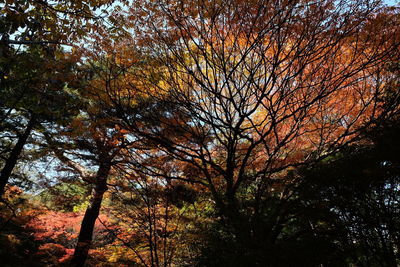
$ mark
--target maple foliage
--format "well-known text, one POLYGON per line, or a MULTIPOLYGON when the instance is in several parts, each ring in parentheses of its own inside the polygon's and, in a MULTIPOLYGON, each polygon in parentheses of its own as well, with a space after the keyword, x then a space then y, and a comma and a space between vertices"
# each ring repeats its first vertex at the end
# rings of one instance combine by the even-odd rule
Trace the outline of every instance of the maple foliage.
MULTIPOLYGON (((31 220, 26 225, 33 233, 34 239, 42 244, 38 249, 38 255, 45 257, 45 255, 54 257, 52 261, 63 263, 67 263, 72 257, 79 232, 81 222, 83 217, 83 213, 50 211, 42 210, 41 212, 34 211, 35 215, 31 216, 31 220)), ((103 224, 98 221, 96 223, 96 231, 95 235, 99 240, 101 236, 107 233, 103 224)), ((106 223, 109 219, 104 215, 100 215, 99 220, 106 223)))
POLYGON ((399 264, 398 183, 398 144, 400 100, 399 85, 400 9, 374 0, 283 0, 198 0, 165 0, 123 1, 101 0, 59 1, 0 0, 0 253, 6 265, 83 266, 352 266, 395 266, 399 264))
MULTIPOLYGON (((370 5, 351 1, 336 3, 332 1, 309 2, 265 1, 242 3, 234 1, 200 1, 196 6, 184 1, 149 1, 131 8, 130 12, 138 21, 138 39, 143 38, 143 42, 151 42, 150 51, 154 53, 163 71, 152 84, 155 89, 149 102, 143 101, 142 111, 142 121, 130 120, 128 115, 120 114, 128 128, 157 144, 158 148, 154 150, 154 157, 159 159, 160 151, 178 166, 189 164, 199 175, 195 177, 182 175, 178 178, 203 184, 212 192, 215 200, 222 210, 237 209, 235 195, 244 183, 249 182, 254 184, 261 195, 268 190, 269 179, 287 168, 309 163, 327 155, 356 138, 361 129, 380 116, 379 97, 383 92, 382 82, 377 78, 384 63, 397 49, 398 39, 398 27, 388 26, 398 21, 396 16, 388 16, 384 21, 380 15, 375 18, 380 6, 375 2, 370 5), (149 14, 158 14, 154 20, 148 20, 149 14), (385 27, 385 32, 381 31, 379 27, 385 27)), ((126 104, 112 97, 120 109, 126 104)))

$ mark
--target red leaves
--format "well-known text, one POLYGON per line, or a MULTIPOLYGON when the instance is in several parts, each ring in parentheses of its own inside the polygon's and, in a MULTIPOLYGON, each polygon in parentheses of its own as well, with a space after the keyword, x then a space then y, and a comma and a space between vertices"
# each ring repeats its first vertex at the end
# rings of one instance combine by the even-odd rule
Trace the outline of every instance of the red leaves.
POLYGON ((32 228, 35 232, 34 236, 36 240, 51 240, 55 242, 59 242, 68 245, 74 241, 77 237, 77 236, 82 218, 82 214, 79 214, 70 212, 66 213, 51 211, 45 211, 30 221, 26 226, 32 228))
MULTIPOLYGON (((43 243, 39 248, 38 256, 52 257, 59 262, 64 262, 72 256, 78 235, 83 215, 82 213, 67 212, 67 213, 45 210, 39 212, 31 212, 37 215, 33 216, 31 220, 24 226, 31 229, 33 233, 35 240, 43 243)), ((100 233, 105 230, 104 225, 97 220, 95 234, 100 233)), ((104 215, 100 215, 101 222, 107 222, 108 218, 104 215)))

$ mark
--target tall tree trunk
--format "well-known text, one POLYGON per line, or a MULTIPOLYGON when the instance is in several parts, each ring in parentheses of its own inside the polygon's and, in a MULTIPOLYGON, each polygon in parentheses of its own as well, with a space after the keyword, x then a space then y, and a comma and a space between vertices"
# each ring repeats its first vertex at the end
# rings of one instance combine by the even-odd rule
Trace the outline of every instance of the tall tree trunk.
POLYGON ((99 169, 96 175, 94 188, 92 190, 92 196, 88 207, 83 218, 77 244, 74 253, 72 260, 72 265, 77 267, 83 266, 87 258, 88 254, 92 241, 94 227, 100 211, 103 196, 107 189, 107 178, 112 165, 108 164, 100 164, 99 169))
POLYGON ((30 135, 33 128, 36 122, 35 117, 36 116, 32 115, 25 130, 23 134, 19 136, 18 140, 16 144, 13 148, 8 158, 7 159, 3 168, 1 171, 0 180, 0 198, 4 194, 5 188, 11 175, 14 168, 17 163, 19 157, 27 140, 30 135))

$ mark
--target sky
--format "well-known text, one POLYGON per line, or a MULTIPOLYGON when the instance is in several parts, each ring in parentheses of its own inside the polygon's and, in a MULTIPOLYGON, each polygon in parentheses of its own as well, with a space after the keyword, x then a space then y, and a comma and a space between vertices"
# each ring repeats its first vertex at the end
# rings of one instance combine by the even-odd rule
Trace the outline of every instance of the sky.
POLYGON ((389 5, 396 5, 394 4, 399 3, 399 0, 384 0, 383 2, 389 5))

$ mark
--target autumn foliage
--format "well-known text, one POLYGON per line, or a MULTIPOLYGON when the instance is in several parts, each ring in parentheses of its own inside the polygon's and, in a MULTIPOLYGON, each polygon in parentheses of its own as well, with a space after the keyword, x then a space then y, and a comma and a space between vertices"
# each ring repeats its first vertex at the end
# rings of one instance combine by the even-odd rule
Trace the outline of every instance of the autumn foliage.
POLYGON ((0 1, 0 265, 11 266, 380 266, 396 266, 400 264, 399 246, 400 234, 398 205, 400 178, 398 153, 400 116, 399 65, 400 20, 398 7, 373 0, 272 0, 209 0, 39 1, 0 1))

